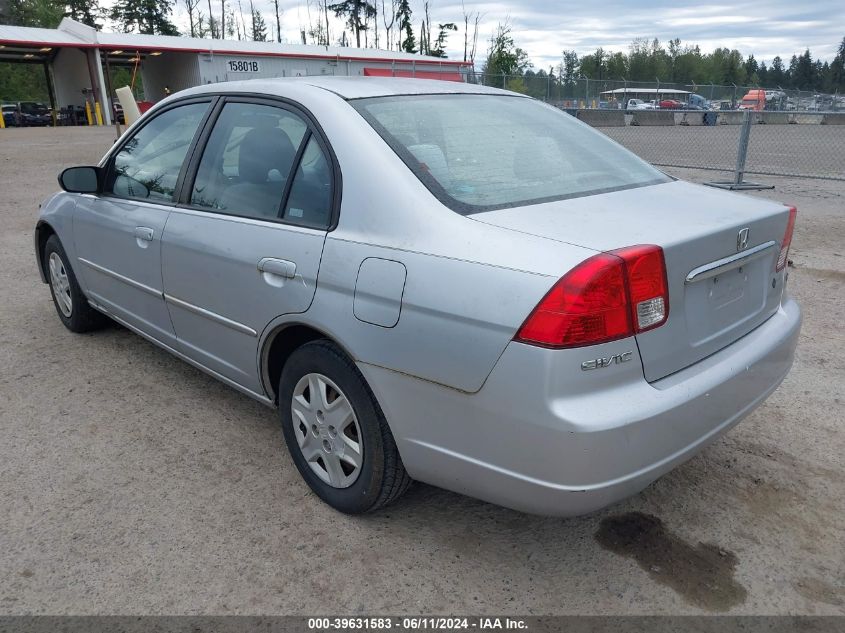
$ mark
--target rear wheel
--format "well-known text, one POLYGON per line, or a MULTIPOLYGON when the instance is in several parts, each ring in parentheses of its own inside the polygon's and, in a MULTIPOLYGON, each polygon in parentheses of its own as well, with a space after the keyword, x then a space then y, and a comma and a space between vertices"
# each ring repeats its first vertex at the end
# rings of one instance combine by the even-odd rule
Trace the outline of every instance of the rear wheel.
POLYGON ((372 393, 357 368, 339 348, 327 340, 316 340, 303 345, 290 356, 282 371, 279 388, 280 413, 287 447, 301 475, 316 494, 327 503, 339 511, 354 514, 375 510, 393 501, 404 493, 411 481, 404 468, 392 435, 382 412, 372 393))
POLYGON ((70 330, 77 333, 82 333, 98 329, 107 322, 107 317, 91 307, 81 290, 60 241, 56 235, 52 235, 48 238, 43 252, 44 264, 55 308, 62 323, 70 330))

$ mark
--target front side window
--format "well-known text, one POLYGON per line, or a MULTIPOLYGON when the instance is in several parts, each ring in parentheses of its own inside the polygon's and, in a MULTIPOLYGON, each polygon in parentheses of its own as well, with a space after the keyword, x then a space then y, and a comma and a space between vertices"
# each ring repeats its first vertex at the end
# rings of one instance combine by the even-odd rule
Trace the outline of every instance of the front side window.
POLYGON ((494 95, 452 94, 446 95, 398 96, 360 99, 350 102, 386 141, 436 197, 452 209, 463 214, 539 203, 665 182, 671 179, 606 137, 556 108, 528 98, 494 95))
POLYGON ((202 102, 172 108, 156 116, 125 143, 114 157, 105 190, 119 197, 147 199, 166 202, 174 201, 175 190, 179 174, 189 148, 208 107, 208 103, 202 102))
POLYGON ((245 103, 227 103, 216 122, 203 154, 192 189, 191 205, 234 215, 257 218, 279 218, 283 200, 300 145, 305 142, 308 129, 302 118, 285 109, 265 105, 245 103))

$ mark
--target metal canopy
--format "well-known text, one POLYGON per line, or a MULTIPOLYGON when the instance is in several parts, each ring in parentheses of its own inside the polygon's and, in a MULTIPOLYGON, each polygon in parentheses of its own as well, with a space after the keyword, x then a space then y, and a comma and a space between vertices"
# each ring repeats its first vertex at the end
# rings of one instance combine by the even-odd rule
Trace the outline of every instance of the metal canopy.
POLYGON ((28 60, 22 55, 44 53, 41 49, 67 47, 99 49, 104 52, 117 51, 136 55, 140 53, 152 54, 164 52, 176 52, 321 59, 335 59, 341 61, 368 61, 407 64, 427 64, 455 68, 472 65, 468 62, 417 55, 403 52, 343 47, 209 39, 144 34, 99 32, 92 28, 65 17, 57 29, 49 29, 0 25, 0 56, 6 51, 14 51, 8 61, 28 60))

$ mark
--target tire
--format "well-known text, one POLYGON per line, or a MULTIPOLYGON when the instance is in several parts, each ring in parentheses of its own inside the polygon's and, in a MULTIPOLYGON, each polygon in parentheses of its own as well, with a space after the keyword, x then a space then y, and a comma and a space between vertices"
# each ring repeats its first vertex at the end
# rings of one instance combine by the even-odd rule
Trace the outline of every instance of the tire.
POLYGON ((405 470, 393 437, 382 411, 363 377, 352 362, 338 347, 328 340, 317 340, 305 344, 292 353, 282 370, 279 386, 279 408, 284 437, 291 456, 303 479, 320 498, 335 509, 348 514, 359 514, 376 510, 399 498, 407 489, 412 481, 405 470))
POLYGON ((64 250, 58 237, 54 234, 49 237, 46 243, 43 254, 43 265, 51 291, 54 306, 59 317, 66 328, 75 333, 82 333, 92 331, 103 327, 108 321, 107 317, 90 306, 77 281, 64 250))

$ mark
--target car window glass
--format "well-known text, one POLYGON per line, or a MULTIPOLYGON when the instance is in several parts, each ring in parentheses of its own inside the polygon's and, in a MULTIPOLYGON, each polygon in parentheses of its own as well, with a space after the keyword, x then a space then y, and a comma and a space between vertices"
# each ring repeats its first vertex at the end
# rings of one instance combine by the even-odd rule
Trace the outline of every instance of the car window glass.
POLYGON ((156 201, 173 202, 177 180, 185 157, 199 125, 208 107, 208 103, 195 103, 174 108, 157 115, 126 142, 114 158, 105 190, 121 197, 134 198, 146 198, 156 201))
POLYGON ((307 125, 299 116, 285 109, 265 105, 244 103, 228 103, 223 109, 210 136, 202 157, 192 190, 191 205, 241 216, 263 218, 278 218, 287 182, 292 170, 297 151, 307 131, 307 125))
POLYGON ((350 102, 394 149, 408 166, 435 195, 454 210, 464 213, 511 207, 665 182, 670 179, 605 136, 555 108, 532 99, 493 95, 419 95, 360 99, 350 102))
POLYGON ((313 135, 309 140, 296 173, 283 217, 289 222, 316 228, 326 228, 330 224, 332 200, 332 174, 329 162, 315 137, 313 135))

